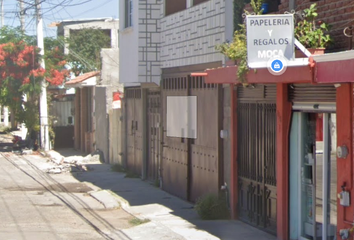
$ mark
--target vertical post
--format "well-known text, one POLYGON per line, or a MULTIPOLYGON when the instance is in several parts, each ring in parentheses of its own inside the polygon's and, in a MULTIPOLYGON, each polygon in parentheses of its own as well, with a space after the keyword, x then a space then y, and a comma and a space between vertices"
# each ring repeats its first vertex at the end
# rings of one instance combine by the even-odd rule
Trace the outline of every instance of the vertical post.
MULTIPOLYGON (((191 201, 192 191, 192 141, 190 137, 185 138, 185 139, 187 143, 187 194, 186 194, 188 202, 189 201, 191 201)), ((191 75, 188 75, 187 78, 187 97, 191 96, 192 80, 192 79, 191 75)), ((188 117, 188 121, 190 121, 190 117, 189 115, 191 111, 189 101, 188 104, 187 109, 188 117)))
POLYGON ((7 128, 9 125, 9 110, 7 106, 4 106, 3 109, 4 120, 4 124, 7 128))
POLYGON ((289 239, 289 136, 291 116, 292 107, 291 102, 288 101, 288 88, 287 84, 279 83, 277 85, 277 95, 276 110, 277 122, 276 141, 277 145, 276 160, 277 194, 277 236, 279 240, 285 240, 289 239))
POLYGON ((238 177, 237 154, 237 115, 236 111, 237 107, 237 95, 235 90, 234 92, 234 84, 230 84, 229 88, 230 88, 231 110, 231 124, 230 128, 231 135, 230 133, 231 141, 231 173, 230 182, 230 198, 231 212, 231 216, 234 220, 235 219, 237 218, 237 214, 238 194, 238 177))
MULTIPOLYGON (((219 188, 224 185, 224 179, 225 181, 224 174, 224 159, 223 155, 224 149, 224 143, 223 139, 219 136, 217 136, 218 138, 217 148, 218 150, 218 170, 219 168, 218 175, 219 175, 218 180, 218 186, 219 188)), ((223 84, 218 84, 217 86, 218 106, 217 114, 218 129, 217 133, 218 135, 223 128, 224 110, 224 95, 223 93, 224 89, 222 85, 223 84)), ((226 200, 229 201, 229 199, 226 200)))
MULTIPOLYGON (((42 80, 42 87, 40 97, 40 132, 41 148, 46 151, 49 150, 49 142, 48 121, 47 96, 46 88, 46 84, 44 80, 42 80)), ((37 45, 40 50, 40 55, 44 57, 44 50, 43 29, 43 20, 41 14, 41 6, 39 0, 35 0, 36 5, 37 25, 37 45)), ((45 65, 44 60, 43 58, 41 61, 41 65, 45 70, 45 65)))
MULTIPOLYGON (((337 186, 336 191, 339 192, 341 191, 341 186, 345 184, 345 189, 350 192, 350 206, 344 207, 339 204, 339 200, 337 200, 337 229, 346 229, 352 227, 354 209, 354 205, 352 199, 354 199, 353 182, 353 140, 353 131, 354 127, 353 118, 354 114, 353 109, 353 84, 347 83, 343 83, 340 87, 336 88, 336 111, 337 117, 336 121, 337 127, 337 146, 346 146, 348 149, 348 156, 344 159, 337 159, 337 186)), ((337 239, 341 239, 338 233, 337 234, 337 239)))
POLYGON ((4 1, 5 0, 0 0, 1 15, 1 29, 4 25, 4 3, 3 5, 4 1))
POLYGON ((25 31, 25 16, 24 7, 23 0, 19 0, 20 12, 20 22, 21 30, 24 31, 25 31))
POLYGON ((147 96, 148 89, 142 88, 141 88, 142 108, 142 119, 143 121, 142 128, 143 140, 142 138, 143 143, 142 156, 142 179, 145 180, 148 178, 148 161, 150 161, 149 156, 149 151, 151 151, 150 146, 150 139, 148 139, 148 128, 149 130, 148 123, 148 119, 147 115, 148 113, 147 108, 148 94, 147 96))
POLYGON ((330 151, 331 151, 329 142, 330 144, 329 121, 329 114, 324 112, 323 117, 323 161, 323 167, 322 172, 323 170, 322 181, 322 202, 323 200, 322 209, 323 222, 322 231, 322 236, 324 236, 327 240, 327 236, 328 216, 328 199, 330 182, 329 179, 329 165, 331 161, 330 151))

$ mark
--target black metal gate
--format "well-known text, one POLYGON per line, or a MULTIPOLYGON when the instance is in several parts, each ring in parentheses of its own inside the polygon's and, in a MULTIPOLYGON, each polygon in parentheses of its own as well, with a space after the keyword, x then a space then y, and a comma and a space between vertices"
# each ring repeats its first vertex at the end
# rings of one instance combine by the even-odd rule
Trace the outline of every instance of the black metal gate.
POLYGON ((159 168, 160 150, 161 146, 160 142, 160 126, 161 122, 160 115, 160 105, 161 107, 160 98, 160 90, 153 90, 149 89, 147 93, 147 138, 148 140, 147 144, 148 150, 147 168, 148 172, 147 171, 147 176, 150 181, 154 181, 158 180, 159 174, 158 175, 159 168))
POLYGON ((275 95, 276 91, 275 86, 257 86, 253 89, 238 89, 239 100, 237 105, 238 139, 238 154, 237 158, 238 162, 238 169, 239 215, 240 219, 257 227, 276 234, 276 112, 275 95))

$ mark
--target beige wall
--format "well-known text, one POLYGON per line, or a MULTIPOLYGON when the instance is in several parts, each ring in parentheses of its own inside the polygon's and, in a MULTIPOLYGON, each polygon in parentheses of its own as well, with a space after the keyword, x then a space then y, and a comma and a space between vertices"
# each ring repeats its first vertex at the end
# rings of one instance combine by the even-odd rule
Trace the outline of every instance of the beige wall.
POLYGON ((109 113, 109 121, 110 125, 109 138, 110 139, 109 154, 110 157, 109 162, 111 164, 118 164, 123 165, 122 152, 122 120, 121 122, 122 109, 111 109, 109 113))

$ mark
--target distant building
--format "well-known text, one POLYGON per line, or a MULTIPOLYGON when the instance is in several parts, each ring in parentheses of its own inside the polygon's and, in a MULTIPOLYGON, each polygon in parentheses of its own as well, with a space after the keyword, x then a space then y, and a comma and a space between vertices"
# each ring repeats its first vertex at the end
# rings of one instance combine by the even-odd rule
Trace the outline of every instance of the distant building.
MULTIPOLYGON (((109 143, 108 139, 109 129, 109 107, 111 106, 112 98, 113 92, 119 91, 118 74, 119 69, 118 48, 118 38, 119 20, 110 18, 99 18, 95 19, 89 19, 67 20, 51 24, 53 26, 57 27, 57 32, 58 36, 63 36, 68 39, 72 34, 83 29, 92 28, 99 29, 109 36, 111 40, 110 48, 102 50, 101 54, 103 71, 94 71, 90 73, 86 73, 71 80, 65 84, 65 88, 75 88, 75 102, 73 110, 75 118, 74 125, 74 147, 86 153, 90 153, 98 149, 102 151, 106 160, 109 160, 109 143), (95 123, 99 120, 99 124, 95 123), (98 143, 95 139, 99 139, 98 143)), ((69 51, 66 45, 64 52, 68 55, 69 51)), ((79 55, 81 53, 74 53, 79 55)))

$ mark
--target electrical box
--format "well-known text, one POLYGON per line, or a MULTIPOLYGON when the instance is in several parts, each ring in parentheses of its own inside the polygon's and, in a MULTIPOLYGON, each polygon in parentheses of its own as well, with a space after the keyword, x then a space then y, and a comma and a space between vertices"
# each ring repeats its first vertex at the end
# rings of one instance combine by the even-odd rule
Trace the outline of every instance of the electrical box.
POLYGON ((341 205, 346 207, 350 206, 350 195, 348 191, 343 191, 338 194, 338 198, 340 199, 340 203, 341 205))

